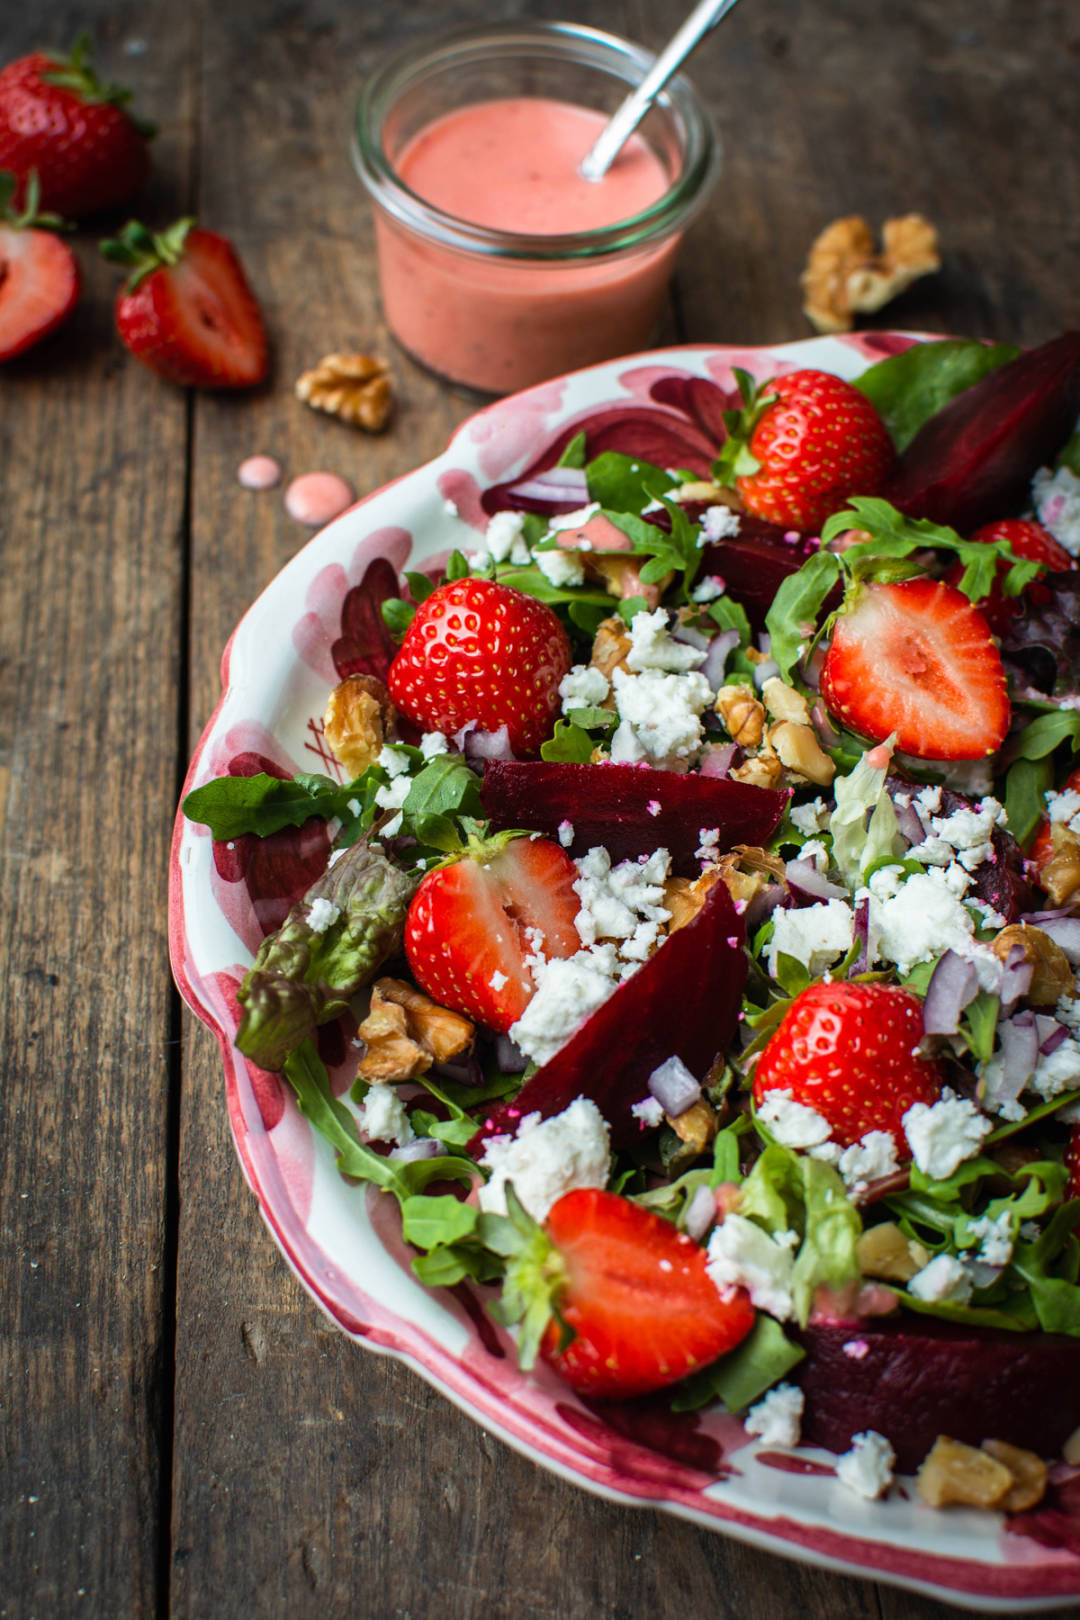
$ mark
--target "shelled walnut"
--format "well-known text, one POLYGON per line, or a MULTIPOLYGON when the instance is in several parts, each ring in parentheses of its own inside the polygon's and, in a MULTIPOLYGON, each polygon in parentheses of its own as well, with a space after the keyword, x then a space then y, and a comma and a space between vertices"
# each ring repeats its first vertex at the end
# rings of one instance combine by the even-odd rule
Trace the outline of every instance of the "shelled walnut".
POLYGON ((375 676, 355 675, 346 678, 331 692, 324 718, 324 737, 328 747, 352 778, 358 776, 376 760, 385 743, 393 739, 396 729, 396 715, 386 685, 375 676))
POLYGON ((385 362, 377 357, 361 354, 332 353, 324 357, 317 366, 303 373, 295 383, 295 392, 298 398, 324 413, 332 415, 372 433, 379 432, 387 425, 392 407, 392 390, 389 370, 385 362))
POLYGON ((941 269, 937 233, 932 224, 916 213, 885 221, 882 234, 882 251, 878 252, 871 227, 861 216, 849 216, 833 221, 813 242, 802 278, 805 314, 819 333, 851 331, 856 313, 874 313, 924 275, 941 269))
POLYGON ((369 1012, 356 1031, 367 1047, 358 1067, 359 1076, 370 1083, 378 1084, 414 1078, 426 1072, 434 1062, 443 1062, 470 1049, 474 1036, 474 1025, 467 1019, 436 1002, 406 982, 384 976, 373 985, 369 1012))

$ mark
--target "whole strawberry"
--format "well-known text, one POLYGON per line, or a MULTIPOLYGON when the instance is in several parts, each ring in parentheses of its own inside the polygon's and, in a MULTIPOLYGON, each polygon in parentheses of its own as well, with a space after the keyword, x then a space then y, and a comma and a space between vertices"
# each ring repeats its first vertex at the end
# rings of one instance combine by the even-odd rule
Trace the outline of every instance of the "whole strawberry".
POLYGON ((933 1104, 940 1096, 944 1079, 938 1062, 919 1057, 917 1050, 923 1035, 922 1002, 915 994, 898 986, 844 982, 814 983, 796 997, 759 1058, 753 1080, 754 1099, 759 1106, 768 1092, 789 1091, 793 1101, 816 1110, 831 1126, 833 1140, 847 1147, 871 1130, 891 1133, 902 1158, 911 1158, 902 1125, 903 1114, 915 1103, 933 1104))
POLYGON ((115 311, 117 329, 127 348, 160 376, 181 385, 215 389, 250 387, 264 380, 268 367, 268 346, 260 310, 237 254, 227 239, 184 218, 162 233, 154 234, 136 222, 130 222, 116 239, 101 243, 101 253, 110 261, 133 266, 133 274, 118 296, 115 311))
POLYGON ((70 218, 79 218, 128 203, 146 181, 150 170, 148 138, 154 132, 125 111, 131 91, 99 82, 92 68, 88 36, 80 35, 69 56, 40 52, 18 59, 0 71, 0 167, 18 175, 23 191, 31 170, 38 172, 42 207, 70 218))
POLYGON ((0 171, 0 363, 22 353, 52 332, 69 317, 77 301, 80 285, 79 266, 70 247, 56 233, 63 223, 54 216, 38 214, 36 176, 30 176, 25 207, 18 213, 12 205, 16 183, 13 175, 0 171))
POLYGON ((852 495, 877 495, 896 456, 888 432, 874 405, 852 385, 832 375, 817 370, 799 370, 758 385, 746 372, 736 372, 745 403, 742 411, 724 413, 729 436, 713 469, 718 482, 736 487, 747 509, 758 517, 805 534, 816 534, 829 516, 842 508, 852 495))
POLYGON ((486 578, 463 578, 441 585, 421 604, 389 669, 388 684, 391 698, 401 714, 426 728, 452 733, 474 720, 483 731, 496 732, 505 724, 513 751, 522 754, 535 753, 550 733, 559 709, 559 684, 570 668, 571 656, 567 635, 550 607, 530 596, 486 578))

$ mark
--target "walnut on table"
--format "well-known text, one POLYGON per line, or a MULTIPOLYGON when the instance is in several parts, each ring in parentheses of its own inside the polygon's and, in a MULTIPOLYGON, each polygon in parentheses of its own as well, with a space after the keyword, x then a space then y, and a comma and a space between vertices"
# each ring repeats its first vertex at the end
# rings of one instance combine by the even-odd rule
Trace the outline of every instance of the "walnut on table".
POLYGON ((331 692, 324 718, 324 737, 328 747, 352 778, 358 776, 377 759, 385 743, 392 741, 396 733, 396 711, 391 703, 387 686, 375 676, 353 675, 340 682, 331 692))
POLYGON ((392 410, 392 391, 390 374, 386 362, 377 357, 361 354, 332 353, 324 357, 316 367, 304 372, 295 383, 295 392, 298 398, 320 411, 332 415, 372 433, 379 432, 386 426, 392 410))
POLYGON ((802 278, 805 314, 819 333, 847 332, 853 328, 855 315, 874 313, 924 275, 938 271, 941 266, 936 229, 921 215, 912 214, 885 221, 882 234, 882 249, 879 254, 871 228, 861 216, 850 216, 833 221, 813 242, 802 278))
POLYGON ((358 1068, 359 1076, 370 1083, 379 1084, 416 1078, 437 1062, 444 1062, 469 1050, 474 1039, 474 1026, 467 1018, 439 1004, 404 981, 385 976, 373 984, 369 1012, 356 1032, 367 1048, 358 1068))

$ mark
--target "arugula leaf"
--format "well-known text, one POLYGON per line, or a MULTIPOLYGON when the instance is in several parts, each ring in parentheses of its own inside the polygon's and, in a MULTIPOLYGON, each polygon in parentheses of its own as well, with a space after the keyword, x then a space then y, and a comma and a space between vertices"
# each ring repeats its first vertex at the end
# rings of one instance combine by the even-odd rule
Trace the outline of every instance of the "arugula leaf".
POLYGON ((208 826, 215 840, 228 841, 251 833, 265 837, 287 826, 299 826, 319 815, 328 820, 347 814, 347 802, 355 796, 355 784, 340 785, 324 775, 301 773, 292 779, 283 779, 263 773, 248 777, 228 776, 216 779, 190 792, 180 806, 188 819, 208 826))
POLYGON ((1045 812, 1047 791, 1052 787, 1054 778, 1052 759, 1048 756, 1037 759, 1019 758, 1009 769, 1006 776, 1005 801, 1008 829, 1021 845, 1025 845, 1034 834, 1045 812))
POLYGON ((1044 569, 1041 563, 1017 558, 1008 541, 976 542, 962 539, 955 531, 925 519, 910 519, 880 497, 854 496, 848 509, 832 514, 821 529, 823 546, 851 529, 864 529, 872 538, 848 547, 840 557, 844 572, 857 581, 867 578, 898 578, 915 571, 914 563, 901 568, 901 563, 923 549, 940 549, 956 554, 965 565, 959 588, 974 602, 987 596, 996 580, 999 561, 1010 565, 1001 582, 1005 595, 1016 595, 1044 569), (886 566, 891 559, 895 568, 886 566))
POLYGON ((563 450, 555 466, 562 468, 583 469, 585 465, 587 448, 587 437, 584 429, 571 438, 563 450))
POLYGON ((787 1338, 780 1324, 771 1316, 759 1313, 749 1335, 734 1349, 677 1386, 671 1408, 673 1412, 696 1410, 713 1400, 720 1399, 730 1413, 744 1412, 805 1357, 805 1352, 787 1338))
POLYGON ((972 1055, 978 1063, 988 1063, 993 1054, 1000 1004, 998 998, 980 990, 963 1011, 960 1023, 960 1032, 965 1040, 972 1055))
POLYGON ((428 817, 467 816, 480 820, 484 815, 479 780, 461 755, 444 754, 433 757, 413 779, 403 807, 403 823, 410 820, 415 824, 428 817))
POLYGON ((589 762, 596 744, 587 731, 567 720, 558 720, 555 726, 553 736, 541 745, 541 758, 546 761, 559 761, 583 763, 589 762))
POLYGON ((903 451, 922 425, 951 399, 1000 366, 1017 357, 1019 350, 1010 345, 986 345, 969 340, 947 340, 918 344, 867 369, 854 385, 872 401, 885 421, 898 451, 903 451))
POLYGON ((1074 751, 1080 748, 1080 713, 1072 709, 1057 709, 1037 714, 1010 743, 1010 752, 1015 759, 1036 760, 1049 756, 1064 742, 1069 742, 1074 751))
POLYGON ((401 1202, 402 1234, 405 1241, 423 1249, 433 1249, 437 1246, 454 1244, 475 1231, 478 1213, 475 1207, 460 1200, 452 1194, 436 1196, 407 1196, 401 1202))
POLYGON ((814 636, 817 617, 829 595, 841 577, 841 562, 833 553, 822 550, 812 554, 799 570, 782 582, 766 615, 765 624, 770 637, 770 653, 780 667, 782 678, 789 681, 791 673, 803 652, 814 636))

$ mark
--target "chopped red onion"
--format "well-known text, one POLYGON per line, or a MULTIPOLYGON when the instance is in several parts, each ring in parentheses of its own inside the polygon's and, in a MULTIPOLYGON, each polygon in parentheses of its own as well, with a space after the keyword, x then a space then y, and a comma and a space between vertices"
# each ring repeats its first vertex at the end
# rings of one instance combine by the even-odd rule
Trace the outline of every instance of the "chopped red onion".
POLYGON ((496 1062, 501 1073, 510 1075, 524 1072, 528 1065, 528 1061, 525 1055, 507 1034, 500 1034, 496 1037, 495 1046, 496 1062))
POLYGON ((564 467, 554 467, 538 473, 507 490, 508 496, 526 501, 539 501, 556 504, 571 503, 568 510, 574 510, 584 507, 588 500, 587 480, 583 469, 564 467))
POLYGON ((822 900, 833 898, 846 898, 848 893, 846 889, 832 882, 809 860, 793 859, 785 864, 785 876, 790 889, 800 897, 822 900))
POLYGON ((739 632, 733 629, 719 631, 709 642, 705 660, 699 670, 714 691, 718 691, 723 682, 727 659, 730 654, 739 644, 739 632))
POLYGON ((943 954, 934 970, 928 985, 923 1008, 923 1023, 926 1034, 950 1035, 958 1032, 961 1013, 977 994, 979 989, 978 974, 974 963, 950 949, 943 954))
POLYGON ((1031 986, 1034 970, 1034 964, 1026 959, 1023 946, 1015 943, 1010 949, 1002 967, 1002 974, 998 992, 1001 1006, 1005 1011, 1009 1011, 1022 996, 1026 995, 1031 986))
POLYGON ((673 1055, 652 1072, 648 1080, 649 1091, 661 1104, 669 1118, 678 1118, 701 1098, 701 1086, 680 1058, 673 1055))
POLYGON ((1080 966, 1080 917, 1072 916, 1046 918, 1037 924, 1062 950, 1072 967, 1080 966))
POLYGON ((508 727, 504 724, 494 732, 489 732, 478 729, 468 729, 464 739, 464 753, 467 760, 491 760, 514 761, 516 757, 510 745, 508 727))
MULTIPOLYGON (((707 636, 701 631, 677 620, 670 633, 673 640, 693 647, 703 652, 708 649, 712 640, 717 638, 707 636)), ((718 632, 718 634, 730 634, 733 632, 718 632)), ((734 632, 737 640, 738 633, 734 632)))
POLYGON ((686 1208, 683 1220, 684 1230, 694 1241, 701 1242, 708 1231, 715 1222, 717 1213, 715 1197, 711 1189, 703 1184, 697 1187, 686 1208))
POLYGON ((759 691, 763 689, 765 683, 771 678, 780 676, 780 666, 773 658, 766 658, 755 666, 753 675, 754 683, 759 691))
POLYGON ((925 829, 915 808, 910 802, 906 805, 898 804, 894 799, 893 803, 899 830, 909 846, 921 844, 926 836, 925 829))
POLYGON ((1072 907, 1064 907, 1060 908, 1031 912, 1022 914, 1019 920, 1024 923, 1034 926, 1042 927, 1045 922, 1061 918, 1071 917, 1075 915, 1072 907))
POLYGON ((863 898, 855 903, 853 917, 853 942, 858 941, 861 947, 859 955, 851 971, 853 975, 869 972, 871 966, 869 936, 869 898, 863 898))
POLYGON ((482 1084, 484 1079, 482 1066, 478 1057, 474 1051, 464 1055, 438 1063, 432 1069, 433 1076, 439 1079, 446 1079, 461 1085, 476 1086, 482 1084))
POLYGON ((437 1139, 422 1136, 400 1147, 395 1147, 389 1155, 392 1160, 410 1162, 438 1156, 447 1151, 437 1139))
POLYGON ((1040 1055, 1049 1056, 1063 1043, 1068 1033, 1067 1028, 1051 1016, 1044 1014, 1036 1014, 1036 1025, 1038 1034, 1040 1055))
POLYGON ((700 761, 699 770, 702 776, 713 778, 724 778, 728 775, 738 747, 735 743, 716 745, 706 749, 700 761))
POLYGON ((832 723, 823 701, 819 699, 813 705, 811 709, 811 718, 822 744, 827 748, 834 748, 838 746, 841 740, 839 735, 832 723))
POLYGON ((998 1032, 1003 1060, 1003 1067, 1010 1090, 1015 1084, 1017 1096, 1036 1069, 1039 1053, 1039 1038, 1034 1014, 1029 1010, 1025 1010, 999 1022, 998 1032))

